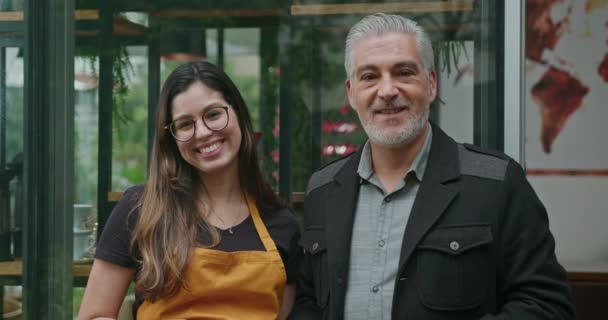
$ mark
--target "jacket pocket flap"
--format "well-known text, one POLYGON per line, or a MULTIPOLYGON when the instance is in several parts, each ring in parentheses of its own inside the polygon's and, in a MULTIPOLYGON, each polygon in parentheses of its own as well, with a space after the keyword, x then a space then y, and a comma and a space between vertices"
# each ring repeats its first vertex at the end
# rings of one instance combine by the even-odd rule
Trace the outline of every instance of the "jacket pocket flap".
POLYGON ((441 227, 430 232, 422 241, 418 247, 420 249, 425 249, 436 250, 453 255, 457 255, 467 251, 473 248, 489 244, 493 239, 491 229, 489 225, 475 225, 473 226, 459 226, 441 227))
POLYGON ((299 245, 304 248, 305 252, 315 255, 322 252, 326 250, 325 232, 324 229, 318 229, 306 229, 303 233, 301 238, 299 241, 299 245))

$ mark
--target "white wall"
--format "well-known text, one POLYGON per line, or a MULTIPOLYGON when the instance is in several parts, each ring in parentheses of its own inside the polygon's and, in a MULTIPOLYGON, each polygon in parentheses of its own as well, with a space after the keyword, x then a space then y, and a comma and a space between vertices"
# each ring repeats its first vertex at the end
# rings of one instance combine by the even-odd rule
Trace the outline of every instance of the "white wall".
POLYGON ((550 221, 550 227, 556 239, 556 250, 558 258, 565 263, 591 263, 608 261, 608 177, 577 177, 555 176, 537 177, 532 176, 528 178, 547 209, 550 221))
POLYGON ((473 41, 466 41, 465 46, 466 54, 462 51, 459 61, 459 71, 453 66, 450 75, 446 72, 438 71, 439 83, 439 89, 438 96, 446 103, 437 105, 439 112, 439 127, 457 141, 463 143, 473 143, 474 139, 474 80, 472 67, 474 64, 474 45, 473 41), (464 57, 468 56, 469 61, 464 57))

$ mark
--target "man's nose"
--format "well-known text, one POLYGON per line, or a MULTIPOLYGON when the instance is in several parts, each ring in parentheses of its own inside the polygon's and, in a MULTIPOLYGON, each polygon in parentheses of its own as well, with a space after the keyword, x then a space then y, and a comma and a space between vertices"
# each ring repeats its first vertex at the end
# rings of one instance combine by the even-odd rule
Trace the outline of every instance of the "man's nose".
POLYGON ((385 101, 390 101, 394 100, 397 96, 398 95, 398 91, 395 85, 394 80, 389 76, 384 75, 386 76, 383 76, 379 84, 378 95, 379 98, 385 101))

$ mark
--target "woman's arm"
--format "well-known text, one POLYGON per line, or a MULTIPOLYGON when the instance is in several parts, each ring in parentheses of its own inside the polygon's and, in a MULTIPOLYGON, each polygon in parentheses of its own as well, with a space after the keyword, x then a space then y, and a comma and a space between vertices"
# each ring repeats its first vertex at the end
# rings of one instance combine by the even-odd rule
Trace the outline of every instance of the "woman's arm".
POLYGON ((279 316, 278 314, 277 320, 286 320, 289 315, 292 309, 295 299, 295 284, 293 283, 288 283, 285 287, 283 295, 282 304, 279 311, 279 316))
POLYGON ((133 269, 122 267, 99 259, 95 259, 90 273, 85 292, 80 308, 78 320, 103 319, 115 319, 118 314, 130 282, 135 274, 133 269))

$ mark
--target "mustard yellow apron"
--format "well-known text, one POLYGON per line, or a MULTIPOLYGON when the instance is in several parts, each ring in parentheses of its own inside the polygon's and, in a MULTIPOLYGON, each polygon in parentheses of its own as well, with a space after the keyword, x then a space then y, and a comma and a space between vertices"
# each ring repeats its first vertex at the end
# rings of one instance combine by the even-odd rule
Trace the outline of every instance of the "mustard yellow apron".
POLYGON ((283 292, 286 282, 286 274, 282 260, 275 244, 262 221, 255 205, 251 200, 247 199, 247 203, 257 232, 261 239, 266 251, 248 251, 226 252, 201 248, 196 248, 185 272, 185 288, 181 288, 175 295, 167 299, 159 299, 152 303, 145 301, 139 308, 137 312, 137 318, 142 320, 155 319, 172 319, 259 320, 276 319, 281 305, 283 292))

